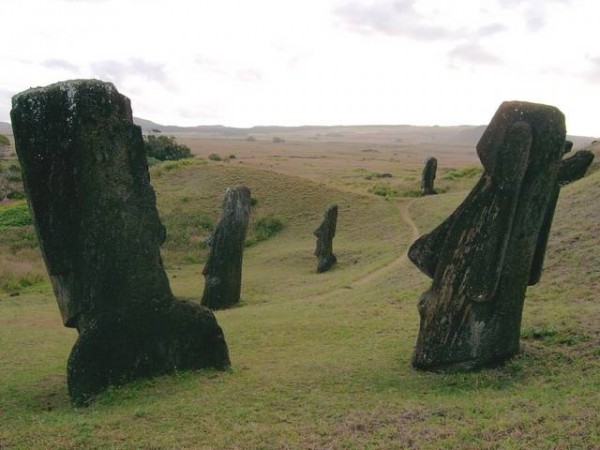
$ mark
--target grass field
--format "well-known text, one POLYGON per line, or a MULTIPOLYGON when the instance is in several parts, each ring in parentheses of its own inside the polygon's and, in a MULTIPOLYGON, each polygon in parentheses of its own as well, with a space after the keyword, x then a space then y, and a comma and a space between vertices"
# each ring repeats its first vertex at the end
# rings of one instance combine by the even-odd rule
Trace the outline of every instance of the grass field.
POLYGON ((446 162, 439 167, 438 181, 445 184, 446 194, 423 198, 403 196, 402 191, 417 188, 423 154, 391 156, 400 150, 368 145, 380 153, 366 152, 362 142, 344 152, 344 146, 321 147, 289 141, 276 150, 266 146, 232 148, 231 141, 209 142, 187 138, 197 157, 188 163, 165 163, 150 170, 160 212, 169 234, 162 251, 173 290, 180 297, 199 302, 203 287, 202 268, 206 250, 202 243, 218 219, 222 195, 227 185, 246 184, 257 204, 252 207, 252 221, 268 216, 279 218, 285 226, 279 234, 245 249, 241 306, 216 313, 230 348, 232 367, 228 372, 183 372, 110 389, 88 408, 72 408, 67 397, 65 364, 77 332, 62 327, 56 303, 45 274, 30 226, 0 228, 0 263, 3 271, 12 271, 15 286, 0 286, 0 449, 172 449, 600 449, 600 302, 600 170, 563 189, 555 218, 541 284, 529 288, 525 306, 521 354, 500 368, 467 374, 440 375, 412 370, 410 360, 419 325, 416 302, 430 281, 407 261, 404 254, 415 237, 433 228, 452 211, 476 180, 477 159, 462 151, 454 162, 448 149, 446 162), (340 212, 334 249, 340 263, 329 273, 315 274, 314 231, 329 203, 339 203, 340 212), (386 198, 368 193, 375 181, 364 174, 390 172, 389 182, 400 194, 386 198), (237 155, 227 163, 207 160, 211 148, 218 153, 237 155), (311 160, 298 157, 311 150, 311 160))

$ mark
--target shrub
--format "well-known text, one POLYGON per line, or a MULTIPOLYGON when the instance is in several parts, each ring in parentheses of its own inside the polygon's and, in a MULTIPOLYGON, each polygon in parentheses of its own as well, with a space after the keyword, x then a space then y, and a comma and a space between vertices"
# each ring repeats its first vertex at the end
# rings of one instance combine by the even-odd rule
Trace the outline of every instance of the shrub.
POLYGON ((283 223, 280 219, 273 216, 267 216, 257 220, 253 226, 252 230, 253 232, 253 237, 247 239, 245 245, 248 247, 260 242, 264 241, 270 238, 280 232, 284 227, 283 223))
POLYGON ((410 189, 402 191, 400 195, 404 197, 419 197, 421 196, 421 192, 420 189, 410 189))
POLYGON ((273 137, 272 142, 275 143, 284 143, 285 141, 285 139, 278 137, 273 137))
POLYGON ((369 192, 375 195, 386 197, 394 197, 399 195, 398 191, 390 186, 389 184, 380 184, 372 186, 369 190, 369 192))
POLYGON ((455 169, 451 168, 446 171, 442 177, 442 179, 449 180, 454 180, 462 178, 471 178, 481 173, 482 169, 478 167, 468 167, 463 169, 455 169))
POLYGON ((186 145, 178 144, 173 136, 168 136, 162 135, 158 136, 152 135, 147 135, 145 142, 145 148, 147 157, 162 161, 169 160, 178 160, 191 157, 191 150, 186 145))
POLYGON ((215 153, 211 153, 208 157, 209 160, 216 161, 222 161, 222 159, 219 155, 215 153))
POLYGON ((0 207, 0 229, 11 227, 19 227, 33 224, 32 223, 32 219, 26 201, 19 201, 0 207))
POLYGON ((0 134, 0 146, 10 146, 11 144, 10 140, 4 135, 0 134))
POLYGON ((21 190, 15 190, 7 193, 6 198, 12 200, 18 200, 25 199, 26 197, 25 192, 21 190))

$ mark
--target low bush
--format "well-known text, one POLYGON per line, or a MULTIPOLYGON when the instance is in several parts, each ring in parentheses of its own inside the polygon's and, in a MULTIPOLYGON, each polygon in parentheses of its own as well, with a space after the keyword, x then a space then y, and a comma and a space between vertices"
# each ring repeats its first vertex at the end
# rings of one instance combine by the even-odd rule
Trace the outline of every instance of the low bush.
POLYGON ((468 167, 463 169, 455 169, 451 168, 446 171, 441 178, 445 180, 454 180, 462 178, 471 178, 477 175, 481 174, 482 170, 480 167, 468 167))
POLYGON ((177 143, 174 137, 162 135, 157 136, 153 135, 147 135, 145 142, 145 148, 147 157, 162 161, 171 160, 178 160, 191 157, 191 150, 185 145, 177 143))
POLYGON ((379 184, 372 186, 369 190, 369 192, 375 195, 386 197, 395 197, 399 195, 399 192, 388 184, 379 184))
POLYGON ((252 236, 246 240, 245 245, 248 247, 268 239, 280 232, 284 228, 284 224, 279 218, 272 216, 267 216, 257 220, 252 227, 252 236))
POLYGON ((11 227, 18 227, 30 225, 32 224, 32 220, 27 203, 22 200, 13 202, 0 207, 0 229, 11 227))

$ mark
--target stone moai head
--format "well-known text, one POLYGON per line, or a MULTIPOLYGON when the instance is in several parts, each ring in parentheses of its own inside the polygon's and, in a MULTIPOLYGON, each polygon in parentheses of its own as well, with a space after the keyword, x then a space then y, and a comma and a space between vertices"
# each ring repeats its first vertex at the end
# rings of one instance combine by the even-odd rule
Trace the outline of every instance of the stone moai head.
POLYGON ((112 84, 94 80, 75 80, 29 90, 13 97, 12 121, 17 153, 23 169, 23 180, 41 248, 65 326, 77 328, 79 335, 67 362, 67 379, 70 397, 74 403, 85 404, 108 386, 173 371, 209 367, 222 369, 230 365, 228 350, 222 330, 210 310, 194 303, 176 300, 171 292, 158 249, 165 238, 165 230, 159 219, 153 190, 150 184, 141 129, 133 123, 129 99, 118 93, 112 84))
POLYGON ((471 369, 502 361, 518 352, 521 316, 526 287, 539 281, 549 231, 559 191, 557 177, 565 141, 565 122, 563 114, 554 107, 524 102, 505 102, 499 108, 477 145, 477 152, 484 167, 482 178, 452 215, 434 230, 418 239, 409 249, 409 257, 421 270, 433 279, 431 288, 423 294, 419 302, 421 325, 413 362, 418 368, 450 370, 471 369))
POLYGON ((80 316, 97 311, 118 309, 146 298, 151 291, 152 296, 170 296, 170 289, 160 261, 159 247, 165 238, 165 230, 159 219, 153 190, 150 185, 141 130, 133 123, 130 101, 111 84, 95 80, 76 80, 28 90, 14 96, 11 115, 18 155, 22 165, 24 182, 43 256, 54 287, 64 324, 76 328, 80 316))
POLYGON ((434 195, 437 193, 434 188, 434 182, 436 177, 437 167, 437 159, 434 157, 429 157, 425 159, 424 167, 422 172, 421 187, 421 196, 430 195, 434 195))

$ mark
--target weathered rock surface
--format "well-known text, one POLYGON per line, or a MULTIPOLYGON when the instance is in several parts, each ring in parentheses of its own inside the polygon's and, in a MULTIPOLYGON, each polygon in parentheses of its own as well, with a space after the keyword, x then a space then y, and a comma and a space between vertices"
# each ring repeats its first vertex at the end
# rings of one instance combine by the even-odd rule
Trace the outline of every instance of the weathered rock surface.
POLYGON ((558 183, 562 186, 583 178, 587 170, 594 160, 594 153, 588 150, 580 150, 570 157, 562 160, 558 175, 558 183))
POLYGON ((437 165, 437 159, 434 157, 428 157, 425 161, 424 167, 422 172, 421 187, 421 195, 424 196, 429 195, 433 195, 437 194, 434 188, 434 182, 436 177, 437 165))
POLYGON ((337 223, 338 211, 338 204, 332 204, 326 208, 322 222, 314 232, 314 234, 317 238, 317 242, 315 251, 315 255, 318 259, 317 273, 321 273, 329 270, 337 261, 337 259, 333 252, 333 240, 335 236, 337 223))
POLYGON ((164 373, 175 369, 224 368, 229 365, 228 351, 222 331, 209 309, 174 299, 162 264, 159 247, 165 239, 165 231, 157 212, 154 192, 150 184, 141 129, 133 124, 130 100, 120 94, 112 84, 94 80, 75 80, 28 90, 13 97, 12 122, 17 153, 22 166, 24 183, 42 253, 50 276, 64 325, 78 329, 79 336, 68 361, 69 394, 75 403, 83 404, 111 384, 164 373))
POLYGON ((477 151, 484 167, 482 178, 463 202, 450 217, 430 233, 419 238, 410 248, 409 257, 421 270, 434 279, 431 288, 423 294, 419 302, 421 321, 418 339, 413 357, 413 365, 418 368, 444 371, 469 370, 500 363, 518 352, 522 311, 526 287, 539 281, 547 241, 559 191, 558 174, 565 143, 565 124, 563 114, 555 107, 522 102, 505 102, 500 107, 477 145, 477 151))
POLYGON ((250 215, 250 204, 251 194, 249 188, 242 186, 226 189, 223 201, 221 219, 209 241, 210 250, 206 264, 202 272, 205 277, 205 285, 202 300, 202 304, 212 309, 224 309, 239 303, 241 294, 243 251, 250 215))

